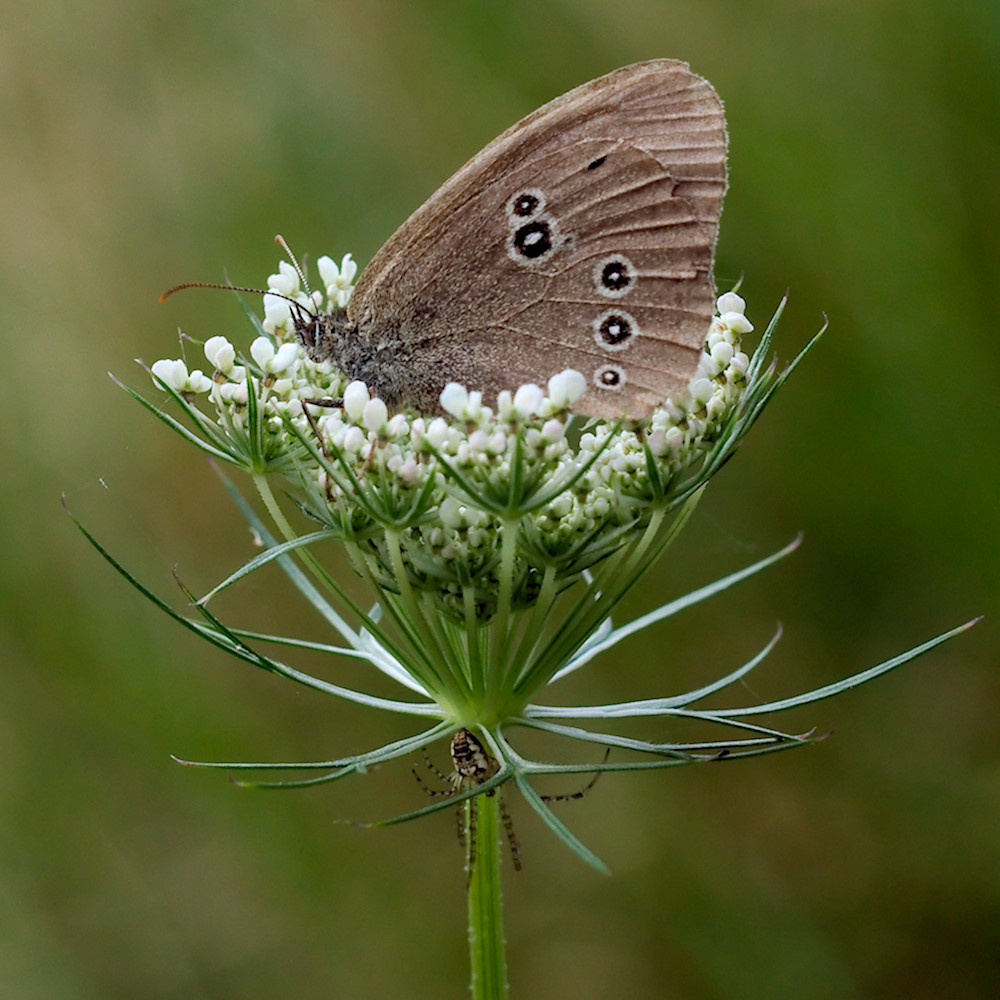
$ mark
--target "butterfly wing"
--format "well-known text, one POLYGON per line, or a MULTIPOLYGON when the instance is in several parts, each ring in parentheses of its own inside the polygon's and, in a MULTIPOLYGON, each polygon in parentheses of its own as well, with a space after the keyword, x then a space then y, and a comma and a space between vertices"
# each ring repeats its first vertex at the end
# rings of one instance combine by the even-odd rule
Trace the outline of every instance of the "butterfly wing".
POLYGON ((714 297, 713 256, 726 179, 726 135, 722 105, 711 86, 678 61, 660 60, 629 66, 592 81, 547 104, 503 133, 454 175, 395 232, 364 271, 350 302, 349 315, 373 353, 392 358, 393 372, 386 392, 423 409, 437 409, 437 396, 446 382, 456 380, 487 395, 531 381, 539 383, 567 367, 582 371, 590 386, 575 408, 590 415, 642 417, 690 380, 712 317, 714 297))

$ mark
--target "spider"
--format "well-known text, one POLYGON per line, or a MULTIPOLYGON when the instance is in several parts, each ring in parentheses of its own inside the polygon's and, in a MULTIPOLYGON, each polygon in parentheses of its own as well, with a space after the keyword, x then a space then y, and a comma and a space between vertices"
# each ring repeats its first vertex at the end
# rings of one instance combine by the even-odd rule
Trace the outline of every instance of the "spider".
MULTIPOLYGON (((423 754, 427 768, 449 787, 445 789, 433 789, 426 785, 415 768, 412 773, 429 796, 448 796, 469 790, 487 781, 497 773, 500 767, 498 761, 488 753, 480 740, 469 729, 460 729, 452 738, 450 752, 454 770, 449 776, 434 766, 425 748, 423 754)), ((475 864, 477 808, 477 796, 468 800, 468 823, 466 827, 466 810, 457 809, 459 843, 466 848, 466 871, 470 878, 475 864)), ((483 794, 490 796, 497 794, 501 818, 507 838, 514 870, 522 871, 520 847, 511 818, 504 802, 502 788, 490 788, 483 794)), ((581 798, 593 788, 601 773, 597 771, 587 785, 573 793, 541 796, 545 802, 564 801, 581 798)), ((608 747, 605 760, 610 752, 608 747)))

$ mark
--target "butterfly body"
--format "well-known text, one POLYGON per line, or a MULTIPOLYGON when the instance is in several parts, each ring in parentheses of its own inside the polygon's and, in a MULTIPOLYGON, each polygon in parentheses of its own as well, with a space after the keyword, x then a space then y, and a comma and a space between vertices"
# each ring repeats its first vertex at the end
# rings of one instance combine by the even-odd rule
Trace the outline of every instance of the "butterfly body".
POLYGON ((362 274, 345 310, 298 323, 300 337, 314 359, 328 359, 348 377, 361 379, 392 408, 411 406, 422 412, 438 412, 441 388, 454 380, 489 397, 528 382, 542 383, 567 367, 581 371, 589 386, 574 409, 595 416, 643 418, 691 379, 711 320, 714 301, 713 256, 726 179, 726 134, 721 103, 711 86, 678 61, 657 60, 618 69, 550 102, 502 133, 447 181, 390 237, 362 274))

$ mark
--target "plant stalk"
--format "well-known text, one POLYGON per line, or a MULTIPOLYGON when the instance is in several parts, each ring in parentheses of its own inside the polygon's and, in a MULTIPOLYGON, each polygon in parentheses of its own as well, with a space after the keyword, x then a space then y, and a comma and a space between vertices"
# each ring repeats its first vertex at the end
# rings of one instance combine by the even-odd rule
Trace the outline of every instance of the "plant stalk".
POLYGON ((464 802, 468 875, 468 933, 471 973, 471 995, 474 1000, 507 1000, 508 990, 503 923, 500 861, 501 849, 501 828, 499 794, 483 794, 464 802))

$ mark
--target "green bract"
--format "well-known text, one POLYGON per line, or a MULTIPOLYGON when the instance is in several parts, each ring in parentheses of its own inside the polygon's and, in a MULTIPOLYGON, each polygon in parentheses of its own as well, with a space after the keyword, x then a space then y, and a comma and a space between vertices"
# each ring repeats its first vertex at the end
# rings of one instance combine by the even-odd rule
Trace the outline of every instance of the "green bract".
POLYGON ((212 375, 190 370, 182 360, 156 362, 150 369, 156 383, 183 410, 184 423, 129 389, 146 408, 208 454, 249 474, 273 523, 272 528, 226 483, 266 549, 197 603, 198 619, 178 614, 129 575, 130 580, 169 614, 217 646, 256 666, 357 703, 430 720, 419 733, 359 755, 306 763, 214 763, 215 768, 317 771, 316 776, 282 782, 252 782, 259 787, 291 787, 337 780, 466 729, 477 732, 498 764, 488 779, 388 822, 434 812, 513 780, 554 831, 586 860, 601 868, 601 862, 569 832, 530 784, 533 774, 654 768, 770 752, 810 741, 750 722, 751 717, 818 700, 890 669, 941 642, 953 632, 837 684, 778 702, 734 709, 697 709, 695 704, 749 673, 778 639, 724 677, 688 694, 606 705, 549 708, 537 701, 545 688, 640 629, 729 587, 780 558, 797 545, 615 629, 610 616, 619 600, 660 556, 688 517, 708 480, 727 460, 788 374, 767 361, 776 314, 749 358, 741 339, 752 330, 736 293, 721 296, 697 372, 687 388, 641 424, 582 419, 570 409, 585 387, 578 372, 560 372, 545 387, 525 386, 491 400, 452 384, 441 395, 441 414, 391 413, 361 382, 347 383, 327 365, 312 362, 295 340, 292 301, 311 311, 344 307, 355 269, 348 255, 339 267, 326 257, 318 261, 327 294, 303 292, 296 271, 286 265, 271 279, 263 323, 248 311, 258 333, 246 353, 220 336, 204 343, 212 375), (320 643, 226 627, 208 608, 212 594, 274 560, 344 643, 320 643), (256 648, 262 643, 362 658, 400 684, 400 700, 375 697, 304 673, 256 648), (565 723, 638 716, 681 716, 725 723, 732 738, 687 744, 657 744, 565 723), (591 764, 551 764, 526 759, 515 747, 511 734, 520 725, 643 755, 591 764), (359 607, 319 560, 313 546, 338 541, 376 599, 370 611, 359 607))

